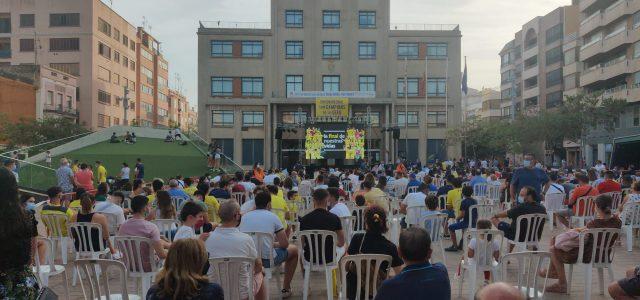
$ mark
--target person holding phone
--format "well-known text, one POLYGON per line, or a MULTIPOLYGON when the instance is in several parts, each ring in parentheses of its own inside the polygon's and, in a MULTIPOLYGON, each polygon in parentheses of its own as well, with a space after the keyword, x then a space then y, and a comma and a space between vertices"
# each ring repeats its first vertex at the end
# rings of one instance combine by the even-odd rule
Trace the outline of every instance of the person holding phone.
MULTIPOLYGON (((174 238, 174 241, 187 238, 198 238, 202 240, 202 241, 206 241, 209 236, 212 229, 210 226, 208 232, 204 232, 198 237, 195 233, 195 227, 203 223, 204 221, 205 210, 199 205, 194 202, 186 202, 182 208, 180 212, 180 220, 182 224, 178 229, 174 238)), ((209 223, 204 223, 207 224, 212 225, 209 223)))

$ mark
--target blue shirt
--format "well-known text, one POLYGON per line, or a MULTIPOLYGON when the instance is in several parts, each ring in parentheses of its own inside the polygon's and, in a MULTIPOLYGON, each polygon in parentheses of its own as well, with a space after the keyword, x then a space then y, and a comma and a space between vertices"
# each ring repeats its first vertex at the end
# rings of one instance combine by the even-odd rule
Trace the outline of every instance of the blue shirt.
POLYGON ((144 177, 144 164, 142 163, 137 163, 135 167, 137 169, 138 173, 136 177, 136 179, 143 179, 144 177))
MULTIPOLYGON (((197 295, 196 295, 190 299, 195 300, 202 300, 206 299, 217 300, 224 300, 223 291, 220 285, 213 283, 198 283, 199 287, 197 295)), ((146 297, 147 300, 168 300, 173 299, 172 296, 174 295, 160 295, 160 287, 156 284, 151 287, 148 291, 146 297)))
POLYGON ((485 183, 486 183, 486 179, 481 176, 477 175, 470 180, 470 184, 473 188, 476 184, 485 183))
POLYGON ((172 188, 167 191, 171 197, 178 197, 186 199, 190 199, 190 197, 186 192, 181 189, 177 188, 172 188))
POLYGON ((410 180, 407 186, 408 187, 418 186, 422 183, 421 182, 415 179, 411 180, 410 180))
POLYGON ((226 190, 224 189, 216 188, 212 190, 211 191, 208 195, 213 196, 218 199, 230 199, 231 197, 230 193, 226 190))
MULTIPOLYGON (((465 214, 462 220, 462 223, 468 226, 469 225, 470 207, 477 204, 476 200, 472 198, 467 198, 463 199, 460 206, 460 210, 465 212, 465 214)), ((472 220, 474 225, 477 220, 477 210, 475 210, 473 216, 472 220)))
POLYGON ((447 270, 445 266, 440 263, 433 264, 427 263, 411 265, 404 268, 401 273, 390 279, 384 281, 378 290, 375 299, 400 299, 407 300, 420 299, 449 300, 451 297, 451 288, 447 270))
POLYGON ((450 185, 445 185, 441 187, 437 190, 437 196, 446 195, 447 195, 448 192, 454 188, 450 185))
MULTIPOLYGON (((539 196, 542 189, 542 185, 546 184, 549 180, 549 178, 545 172, 542 169, 536 168, 531 169, 527 168, 519 168, 513 173, 512 180, 512 184, 515 185, 515 194, 518 195, 521 189, 526 186, 530 186, 534 188, 539 196)), ((537 198, 540 199, 540 197, 537 198)))
POLYGON ((74 187, 73 184, 72 179, 74 175, 72 169, 67 165, 63 166, 62 166, 56 170, 56 175, 58 183, 58 185, 62 190, 63 193, 67 193, 72 192, 74 187))

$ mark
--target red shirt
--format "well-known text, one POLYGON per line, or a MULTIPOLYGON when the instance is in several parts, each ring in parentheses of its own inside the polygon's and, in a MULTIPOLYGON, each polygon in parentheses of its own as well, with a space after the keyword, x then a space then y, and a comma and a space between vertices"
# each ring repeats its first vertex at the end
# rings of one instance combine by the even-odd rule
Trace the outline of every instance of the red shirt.
POLYGON ((598 191, 601 193, 617 192, 621 192, 621 185, 618 183, 612 180, 607 179, 599 184, 597 187, 598 191))
POLYGON ((79 170, 79 171, 75 173, 75 178, 79 185, 78 187, 83 187, 86 191, 93 190, 93 172, 87 169, 85 170, 79 170))

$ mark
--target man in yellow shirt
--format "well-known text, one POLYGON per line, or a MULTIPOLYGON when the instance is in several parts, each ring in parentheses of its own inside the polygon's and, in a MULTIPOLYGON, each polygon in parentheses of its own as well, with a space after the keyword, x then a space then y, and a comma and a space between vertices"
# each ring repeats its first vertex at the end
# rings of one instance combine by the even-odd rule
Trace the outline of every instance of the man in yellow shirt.
POLYGON ((366 204, 370 206, 371 205, 375 205, 379 206, 386 212, 388 212, 389 206, 388 200, 387 200, 385 192, 378 188, 373 186, 373 182, 369 181, 363 181, 364 188, 367 192, 364 195, 366 204))
POLYGON ((451 218, 455 218, 455 216, 459 215, 460 211, 460 204, 462 200, 462 187, 461 183, 462 183, 460 178, 453 178, 452 183, 453 187, 454 188, 447 193, 447 201, 446 203, 447 213, 452 212, 454 216, 451 218))
POLYGON ((106 183, 107 179, 107 171, 105 167, 103 166, 101 161, 96 161, 97 179, 97 184, 106 183))
POLYGON ((286 219, 289 212, 289 209, 287 204, 283 197, 279 196, 278 193, 279 190, 277 186, 273 185, 270 185, 267 187, 271 195, 271 208, 273 213, 278 217, 286 231, 288 228, 286 219))
POLYGON ((188 195, 193 196, 194 196, 194 194, 197 189, 197 187, 193 185, 193 179, 189 177, 186 177, 184 180, 184 187, 183 189, 188 195))
MULTIPOLYGON (((44 205, 41 211, 41 215, 62 215, 68 217, 59 224, 62 232, 61 232, 64 237, 68 236, 67 229, 67 223, 73 218, 74 212, 70 209, 61 205, 62 190, 56 186, 48 189, 47 192, 48 199, 48 203, 44 205)), ((50 233, 55 225, 44 222, 44 223, 50 233)))

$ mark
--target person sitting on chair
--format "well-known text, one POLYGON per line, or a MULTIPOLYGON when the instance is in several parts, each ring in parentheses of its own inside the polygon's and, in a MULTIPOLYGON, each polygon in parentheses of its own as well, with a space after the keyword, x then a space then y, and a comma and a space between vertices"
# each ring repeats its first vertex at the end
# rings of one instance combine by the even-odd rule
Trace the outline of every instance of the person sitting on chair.
POLYGON ((120 141, 116 135, 116 134, 117 133, 113 132, 110 138, 110 143, 119 143, 120 141))

